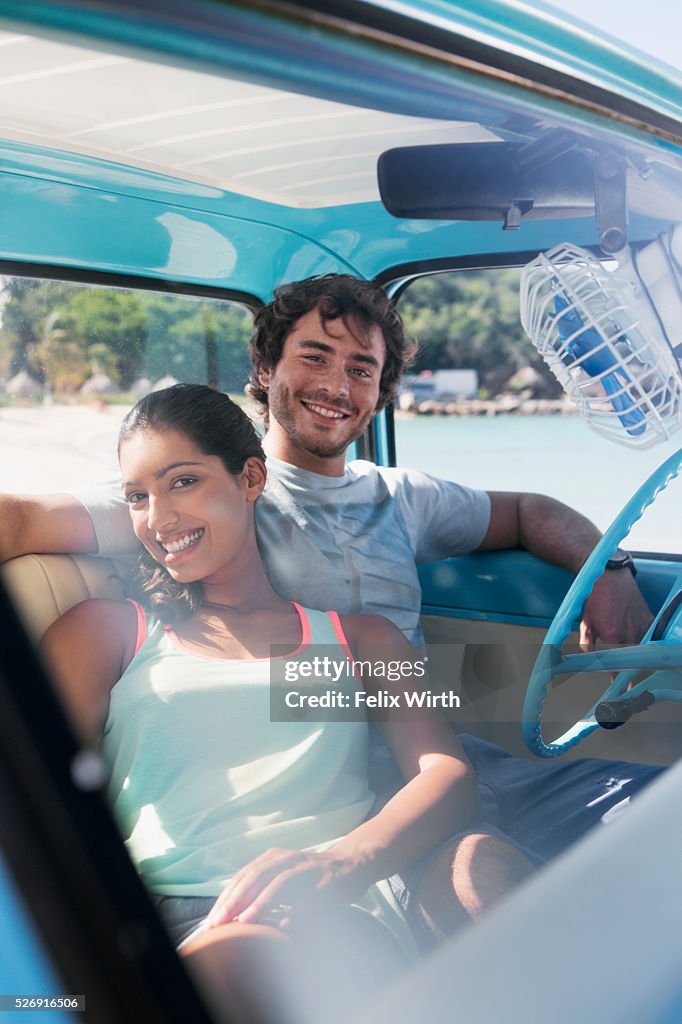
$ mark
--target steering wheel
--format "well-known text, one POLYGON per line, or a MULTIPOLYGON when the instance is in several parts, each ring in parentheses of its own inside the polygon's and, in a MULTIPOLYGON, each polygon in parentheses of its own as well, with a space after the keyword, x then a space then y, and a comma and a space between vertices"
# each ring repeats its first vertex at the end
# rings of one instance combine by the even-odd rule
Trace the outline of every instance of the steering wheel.
POLYGON ((606 649, 571 655, 562 654, 561 648, 593 587, 609 559, 644 511, 677 475, 682 467, 682 448, 666 460, 640 487, 625 506, 590 554, 563 600, 548 631, 530 677, 523 709, 522 731, 526 745, 531 752, 542 757, 555 757, 570 749, 599 727, 614 728, 624 723, 629 717, 661 700, 682 701, 682 573, 678 576, 661 610, 639 645, 606 649), (542 715, 548 687, 556 676, 594 671, 619 672, 613 682, 580 720, 555 741, 546 743, 542 736, 542 715), (643 671, 655 673, 628 689, 629 684, 643 671))

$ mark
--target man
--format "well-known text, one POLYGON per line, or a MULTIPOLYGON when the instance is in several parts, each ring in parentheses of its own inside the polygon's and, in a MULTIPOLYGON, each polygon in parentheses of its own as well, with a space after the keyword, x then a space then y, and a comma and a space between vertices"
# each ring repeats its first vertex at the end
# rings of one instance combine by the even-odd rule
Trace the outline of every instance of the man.
MULTIPOLYGON (((586 518, 559 502, 543 495, 476 491, 411 470, 382 469, 367 463, 345 464, 346 451, 396 392, 401 373, 414 354, 395 309, 378 286, 344 275, 331 275, 286 286, 257 314, 251 348, 253 372, 248 391, 264 412, 269 483, 256 508, 258 533, 270 579, 278 592, 307 606, 382 614, 393 620, 413 643, 421 642, 418 563, 478 550, 523 547, 542 558, 577 573, 601 534, 586 518)), ((86 551, 119 556, 134 549, 129 519, 117 486, 84 488, 78 495, 3 499, 0 557, 35 551, 86 551)), ((418 906, 436 934, 448 934, 458 916, 472 916, 530 871, 533 852, 508 843, 493 825, 479 831, 471 829, 450 848, 438 854, 416 881, 418 906)), ((580 639, 585 643, 638 641, 647 628, 651 617, 628 569, 605 571, 585 606, 580 639)), ((482 779, 490 760, 503 779, 529 765, 473 739, 466 749, 482 779)), ((622 799, 642 786, 658 769, 627 772, 631 790, 614 789, 622 799)), ((588 787, 596 769, 578 778, 583 807, 606 798, 588 787)), ((582 833, 597 816, 577 815, 572 838, 582 833)), ((549 765, 536 765, 536 785, 547 786, 549 765)), ((560 765, 559 772, 575 771, 571 765, 560 765)), ((617 799, 608 793, 607 811, 617 799)), ((522 805, 527 790, 518 788, 522 805)))

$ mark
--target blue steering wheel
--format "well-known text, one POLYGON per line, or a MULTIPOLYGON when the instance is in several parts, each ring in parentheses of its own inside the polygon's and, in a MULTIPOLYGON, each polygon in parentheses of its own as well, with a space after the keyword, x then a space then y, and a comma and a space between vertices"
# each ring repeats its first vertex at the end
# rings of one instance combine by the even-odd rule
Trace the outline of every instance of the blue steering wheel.
POLYGON ((584 564, 561 604, 548 631, 530 677, 524 704, 522 727, 524 740, 530 752, 543 757, 555 757, 570 749, 599 727, 616 728, 634 714, 661 700, 682 701, 682 572, 678 577, 654 622, 638 645, 567 655, 562 654, 561 648, 595 583, 604 570, 606 563, 646 509, 682 468, 682 448, 660 466, 635 493, 600 540, 584 564), (595 671, 619 672, 613 682, 580 720, 556 740, 546 743, 542 735, 542 715, 548 687, 556 676, 595 671), (628 689, 632 681, 642 672, 654 673, 628 689))

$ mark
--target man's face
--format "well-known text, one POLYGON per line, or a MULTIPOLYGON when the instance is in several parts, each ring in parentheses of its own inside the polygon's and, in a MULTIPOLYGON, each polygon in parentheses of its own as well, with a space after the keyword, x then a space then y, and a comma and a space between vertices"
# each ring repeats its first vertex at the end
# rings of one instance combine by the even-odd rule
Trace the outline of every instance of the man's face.
POLYGON ((342 475, 347 447, 363 433, 371 419, 378 401, 380 380, 386 353, 384 337, 379 327, 374 325, 367 330, 360 323, 348 321, 353 334, 340 318, 323 323, 317 309, 298 319, 286 339, 281 357, 276 366, 261 373, 261 381, 268 388, 270 424, 266 447, 271 454, 306 469, 326 475, 342 475))

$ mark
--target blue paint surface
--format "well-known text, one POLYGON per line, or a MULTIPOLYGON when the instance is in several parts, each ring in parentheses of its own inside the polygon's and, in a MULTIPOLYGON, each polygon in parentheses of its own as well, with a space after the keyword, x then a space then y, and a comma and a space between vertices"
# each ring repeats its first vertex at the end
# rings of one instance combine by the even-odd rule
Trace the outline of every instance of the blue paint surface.
MULTIPOLYGON (((26 911, 14 887, 3 858, 0 855, 0 995, 32 995, 45 997, 67 995, 49 964, 26 911)), ((2 1020, 20 1021, 24 1024, 66 1024, 79 1020, 77 1015, 62 1011, 43 1010, 2 1013, 2 1020)))

